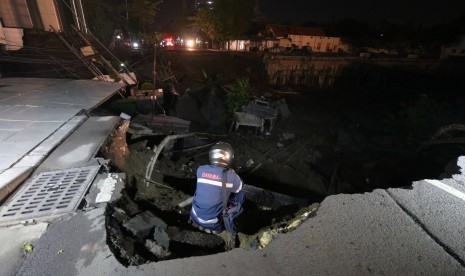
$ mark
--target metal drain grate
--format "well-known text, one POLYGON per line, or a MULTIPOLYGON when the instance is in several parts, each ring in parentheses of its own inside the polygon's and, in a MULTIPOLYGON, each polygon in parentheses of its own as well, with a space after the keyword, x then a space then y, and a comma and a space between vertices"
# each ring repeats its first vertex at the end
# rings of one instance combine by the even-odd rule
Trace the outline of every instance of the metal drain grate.
POLYGON ((101 166, 92 166, 49 172, 45 172, 40 174, 33 179, 21 190, 10 199, 0 210, 0 222, 20 221, 35 218, 47 216, 52 216, 73 211, 77 208, 83 197, 99 170, 101 166))

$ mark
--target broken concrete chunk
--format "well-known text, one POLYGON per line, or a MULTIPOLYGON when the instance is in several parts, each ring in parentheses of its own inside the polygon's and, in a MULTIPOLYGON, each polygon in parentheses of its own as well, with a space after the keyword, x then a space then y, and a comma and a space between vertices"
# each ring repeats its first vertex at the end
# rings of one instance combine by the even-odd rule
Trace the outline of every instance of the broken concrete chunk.
POLYGON ((252 166, 254 163, 255 162, 251 159, 248 159, 246 162, 245 167, 248 168, 252 167, 252 166))
POLYGON ((145 245, 146 248, 159 259, 165 259, 171 255, 171 252, 166 248, 162 246, 151 240, 146 240, 145 245))
POLYGON ((216 248, 220 247, 224 245, 224 240, 219 236, 213 234, 209 234, 202 232, 185 230, 177 227, 168 227, 168 233, 172 241, 193 245, 206 248, 216 248))
POLYGON ((251 102, 249 102, 248 105, 242 108, 242 111, 251 114, 255 115, 261 118, 268 119, 273 119, 277 118, 278 112, 279 111, 270 107, 261 105, 251 102))
POLYGON ((149 125, 150 126, 158 128, 166 128, 171 130, 174 131, 182 133, 188 132, 191 122, 191 121, 186 120, 175 117, 163 115, 159 116, 156 116, 152 117, 152 120, 149 125))
POLYGON ((189 198, 181 202, 177 205, 179 208, 183 208, 191 204, 192 204, 193 200, 193 197, 189 197, 189 198))
POLYGON ((264 128, 264 119, 254 114, 252 114, 245 112, 239 112, 235 111, 233 115, 234 119, 234 124, 236 132, 241 125, 246 126, 256 127, 260 129, 260 132, 263 132, 264 128))
POLYGON ((123 209, 116 207, 115 206, 114 211, 112 214, 112 218, 113 217, 118 220, 118 221, 123 222, 129 219, 129 217, 123 209))
POLYGON ((114 201, 118 199, 122 196, 121 192, 125 184, 124 180, 127 176, 123 173, 105 173, 97 175, 90 189, 88 194, 86 195, 87 207, 97 207, 97 205, 114 201))
POLYGON ((281 116, 281 117, 285 119, 289 117, 290 116, 290 112, 287 104, 285 100, 286 99, 281 99, 277 101, 277 102, 279 113, 281 116))
POLYGON ((130 120, 131 118, 131 116, 123 112, 120 114, 120 118, 124 120, 130 120))
POLYGON ((282 133, 283 138, 286 140, 290 140, 295 138, 295 134, 294 133, 290 133, 286 132, 287 133, 282 133))
POLYGON ((122 224, 124 228, 130 232, 135 236, 142 239, 148 236, 153 228, 157 226, 165 227, 168 225, 164 221, 157 217, 149 211, 144 212, 139 214, 127 221, 122 224))
POLYGON ((274 229, 263 232, 262 234, 259 238, 259 242, 260 244, 259 249, 262 249, 268 246, 268 245, 278 233, 277 230, 274 229))
POLYGON ((154 236, 153 236, 156 243, 166 248, 169 248, 169 245, 170 239, 166 231, 166 225, 156 225, 154 231, 154 236))
POLYGON ((153 130, 147 127, 137 123, 133 122, 132 121, 129 127, 128 132, 136 137, 134 138, 146 135, 153 135, 153 130))
POLYGON ((124 186, 124 181, 125 175, 119 174, 109 173, 106 178, 101 181, 97 183, 97 188, 100 190, 96 197, 96 203, 107 202, 117 199, 121 196, 121 191, 124 186))

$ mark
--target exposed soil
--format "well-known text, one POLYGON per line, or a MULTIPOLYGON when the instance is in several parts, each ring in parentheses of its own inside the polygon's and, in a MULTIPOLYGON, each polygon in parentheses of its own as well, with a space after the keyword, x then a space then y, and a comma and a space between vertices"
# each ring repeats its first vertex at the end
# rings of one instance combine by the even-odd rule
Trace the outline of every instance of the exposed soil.
MULTIPOLYGON (((259 67, 259 60, 246 61, 241 57, 226 56, 229 62, 225 73, 218 64, 222 56, 206 57, 178 55, 173 67, 181 80, 175 87, 181 96, 164 109, 167 114, 191 121, 191 131, 197 133, 194 138, 184 139, 171 145, 159 156, 149 183, 144 180, 148 163, 154 155, 153 149, 167 134, 138 135, 128 134, 126 138, 129 148, 129 153, 121 169, 126 173, 128 181, 124 197, 108 207, 107 223, 109 234, 109 242, 118 258, 126 265, 136 265, 151 261, 217 253, 227 250, 230 245, 230 237, 224 233, 218 236, 202 233, 188 223, 189 205, 181 208, 177 205, 193 195, 195 188, 195 173, 198 166, 207 163, 208 145, 188 152, 181 149, 210 144, 219 140, 229 142, 236 151, 235 169, 247 184, 298 199, 303 199, 304 204, 294 203, 283 204, 273 200, 273 195, 249 198, 244 207, 238 246, 245 248, 260 248, 266 246, 276 234, 290 231, 316 212, 319 202, 328 195, 340 193, 360 193, 382 188, 408 186, 414 180, 439 177, 448 163, 463 153, 465 149, 455 144, 432 146, 426 144, 431 138, 431 132, 421 137, 422 132, 407 124, 411 118, 420 111, 425 100, 431 102, 433 108, 446 105, 450 108, 463 109, 462 103, 456 99, 435 99, 399 88, 390 90, 353 91, 337 89, 324 91, 295 87, 267 87, 261 84, 258 77, 253 92, 255 97, 264 97, 271 102, 283 98, 291 113, 288 118, 279 117, 273 128, 257 135, 254 128, 241 126, 237 131, 229 131, 229 120, 218 124, 205 117, 204 107, 216 114, 225 113, 221 103, 223 92, 217 80, 202 80, 200 60, 226 82, 240 76, 253 74, 250 68, 259 67), (170 238, 169 247, 161 247, 156 241, 156 231, 152 230, 149 236, 137 237, 122 225, 131 218, 147 210, 168 224, 163 230, 170 238), (214 105, 204 106, 213 99, 218 100, 214 105)), ((438 121, 436 125, 428 126, 435 132, 439 126, 455 122, 438 121)), ((463 119, 462 111, 454 120, 463 119)), ((139 114, 133 114, 134 125, 139 114)), ((431 109, 426 108, 426 113, 436 113, 431 109)))

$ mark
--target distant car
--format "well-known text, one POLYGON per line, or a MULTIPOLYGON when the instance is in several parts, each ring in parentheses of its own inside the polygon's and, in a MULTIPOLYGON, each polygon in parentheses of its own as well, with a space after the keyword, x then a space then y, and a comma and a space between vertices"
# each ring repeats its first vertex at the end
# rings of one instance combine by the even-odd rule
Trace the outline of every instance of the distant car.
POLYGON ((135 41, 132 41, 131 45, 131 49, 135 49, 136 50, 141 48, 141 46, 139 42, 134 40, 135 41))
POLYGON ((168 37, 164 39, 160 42, 160 46, 165 47, 174 47, 175 43, 176 42, 174 42, 172 37, 168 37))

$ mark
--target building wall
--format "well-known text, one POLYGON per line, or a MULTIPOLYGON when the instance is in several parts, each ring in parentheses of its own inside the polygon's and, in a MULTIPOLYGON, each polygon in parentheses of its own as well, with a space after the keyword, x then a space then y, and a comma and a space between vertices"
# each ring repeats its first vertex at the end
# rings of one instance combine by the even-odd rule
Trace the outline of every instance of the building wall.
POLYGON ((440 58, 455 57, 465 57, 465 37, 462 37, 461 41, 459 43, 452 45, 443 47, 442 46, 440 58))
POLYGON ((56 4, 54 0, 36 0, 39 11, 42 21, 43 27, 45 31, 52 31, 52 26, 55 30, 59 31, 62 31, 62 26, 57 8, 55 4, 56 4))
POLYGON ((289 38, 284 38, 280 40, 279 46, 286 47, 291 47, 293 43, 299 48, 306 47, 304 46, 311 47, 312 52, 337 52, 342 45, 340 37, 331 37, 313 36, 293 35, 289 35, 289 38))
POLYGON ((248 40, 231 40, 233 41, 229 41, 229 50, 236 51, 242 51, 246 50, 246 47, 249 47, 250 41, 248 40))
POLYGON ((26 0, 18 0, 16 1, 0 1, 0 17, 2 18, 4 27, 19 28, 32 28, 33 24, 31 18, 28 5, 26 0))
POLYGON ((302 85, 311 87, 326 88, 330 88, 337 84, 343 87, 383 86, 396 84, 403 85, 406 80, 412 81, 441 83, 437 81, 450 80, 446 83, 458 83, 465 84, 465 80, 462 74, 465 64, 457 66, 457 63, 438 63, 437 60, 414 60, 406 58, 396 58, 374 59, 354 57, 322 57, 300 56, 274 56, 264 60, 264 68, 266 76, 268 76, 268 83, 274 85, 302 85))
MULTIPOLYGON (((62 31, 63 29, 63 14, 59 11, 60 1, 56 0, 14 0, 6 1, 0 0, 0 17, 3 23, 3 26, 9 28, 33 28, 48 31, 52 31, 51 25, 55 30, 62 31)), ((80 0, 76 0, 76 5, 80 6, 80 0)), ((76 24, 74 25, 78 26, 80 25, 76 24)))
POLYGON ((5 50, 9 51, 13 51, 21 49, 23 46, 23 38, 24 32, 23 34, 23 29, 19 28, 7 28, 2 26, 1 21, 0 23, 0 45, 5 45, 5 50))
POLYGON ((279 40, 275 39, 271 39, 267 40, 268 39, 264 39, 262 40, 251 40, 249 43, 249 49, 246 48, 247 51, 252 48, 256 48, 256 49, 261 51, 267 48, 269 49, 276 48, 279 46, 279 40))

